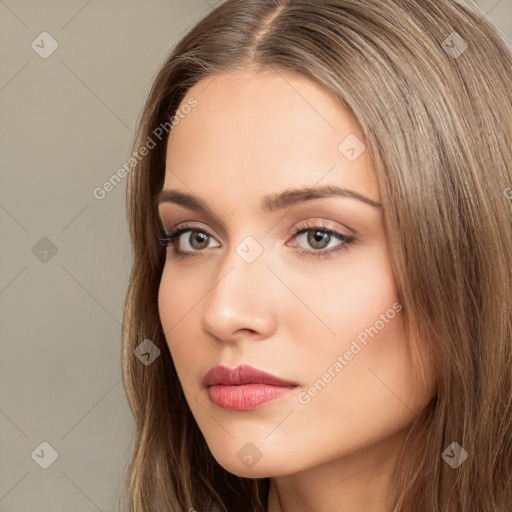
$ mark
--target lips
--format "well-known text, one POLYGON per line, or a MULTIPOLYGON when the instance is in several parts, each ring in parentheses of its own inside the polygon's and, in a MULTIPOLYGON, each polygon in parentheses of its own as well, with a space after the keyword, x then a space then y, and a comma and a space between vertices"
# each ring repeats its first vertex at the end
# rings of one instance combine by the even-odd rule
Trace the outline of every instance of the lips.
POLYGON ((212 403, 223 409, 234 411, 245 411, 259 407, 283 397, 287 395, 297 387, 297 383, 281 379, 275 376, 246 365, 242 365, 232 370, 222 366, 213 367, 203 378, 203 385, 208 386, 208 395, 212 403))
POLYGON ((252 367, 248 365, 241 365, 233 369, 222 366, 217 366, 208 371, 205 375, 202 382, 204 386, 221 385, 227 385, 232 386, 248 384, 265 384, 273 386, 294 387, 298 385, 297 383, 281 379, 275 376, 252 367))

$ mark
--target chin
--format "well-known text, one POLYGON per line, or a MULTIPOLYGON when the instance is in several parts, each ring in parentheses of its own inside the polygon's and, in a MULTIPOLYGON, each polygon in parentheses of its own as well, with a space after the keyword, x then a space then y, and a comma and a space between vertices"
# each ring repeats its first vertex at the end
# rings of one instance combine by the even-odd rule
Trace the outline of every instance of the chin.
POLYGON ((264 478, 280 476, 292 473, 295 471, 288 471, 282 460, 278 461, 270 460, 264 460, 264 456, 252 465, 250 461, 244 462, 243 457, 241 461, 235 453, 235 457, 226 459, 225 457, 219 458, 215 457, 216 460, 226 471, 239 477, 250 478, 264 478))

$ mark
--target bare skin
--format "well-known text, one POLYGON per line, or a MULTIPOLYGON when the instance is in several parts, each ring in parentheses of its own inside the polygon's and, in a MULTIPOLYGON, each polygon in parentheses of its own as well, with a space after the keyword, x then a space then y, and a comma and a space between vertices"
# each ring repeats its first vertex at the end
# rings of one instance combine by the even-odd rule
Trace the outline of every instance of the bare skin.
POLYGON ((159 292, 159 309, 164 332, 190 408, 216 460, 229 472, 249 478, 272 477, 267 512, 386 512, 393 508, 385 503, 392 471, 407 428, 434 395, 433 383, 423 386, 412 373, 411 356, 404 328, 404 320, 391 271, 381 207, 353 197, 332 196, 304 201, 277 211, 261 212, 262 197, 289 189, 334 185, 379 203, 380 193, 370 154, 355 143, 364 140, 353 117, 322 88, 295 74, 261 73, 249 68, 202 80, 189 91, 182 104, 193 96, 198 105, 172 129, 168 145, 164 188, 194 195, 212 210, 211 216, 168 201, 159 205, 159 214, 167 232, 186 223, 193 225, 169 246, 159 292), (207 371, 218 364, 232 368, 244 363, 299 385, 289 394, 249 411, 226 410, 213 403, 201 381, 207 371), (250 464, 238 453, 243 448, 250 451, 250 464), (293 235, 294 228, 305 225, 310 231, 293 235), (338 238, 321 230, 327 229, 352 238, 338 238), (177 257, 176 248, 194 255, 186 258, 177 257), (258 256, 249 263, 243 254, 258 256), (324 258, 314 255, 337 250, 324 258), (339 145, 350 135, 348 147, 339 145))

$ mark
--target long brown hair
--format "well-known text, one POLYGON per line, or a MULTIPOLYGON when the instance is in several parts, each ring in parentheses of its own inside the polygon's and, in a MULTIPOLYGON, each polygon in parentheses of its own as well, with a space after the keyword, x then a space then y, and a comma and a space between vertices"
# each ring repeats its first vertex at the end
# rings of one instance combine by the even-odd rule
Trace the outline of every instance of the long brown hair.
POLYGON ((186 403, 160 323, 157 295, 166 253, 158 242, 160 230, 154 199, 164 184, 166 140, 158 129, 177 113, 188 90, 201 80, 247 64, 260 69, 299 73, 324 87, 355 115, 373 158, 379 182, 384 219, 394 277, 403 307, 415 366, 422 376, 420 348, 432 357, 438 377, 437 395, 411 427, 396 470, 390 502, 394 512, 424 511, 505 512, 512 501, 512 373, 511 369, 512 295, 512 193, 506 193, 512 186, 512 55, 501 35, 472 4, 453 0, 227 0, 192 28, 172 51, 156 77, 141 116, 133 148, 135 155, 150 139, 157 144, 142 158, 135 160, 127 183, 127 213, 133 252, 133 265, 126 297, 122 333, 122 367, 125 390, 135 421, 135 442, 125 481, 122 510, 141 512, 196 510, 200 512, 265 512, 270 479, 246 479, 227 472, 214 459, 186 403), (150 365, 140 364, 133 351, 146 338, 160 349, 160 356, 150 365), (468 453, 468 458, 455 470, 440 455, 454 441, 468 453))

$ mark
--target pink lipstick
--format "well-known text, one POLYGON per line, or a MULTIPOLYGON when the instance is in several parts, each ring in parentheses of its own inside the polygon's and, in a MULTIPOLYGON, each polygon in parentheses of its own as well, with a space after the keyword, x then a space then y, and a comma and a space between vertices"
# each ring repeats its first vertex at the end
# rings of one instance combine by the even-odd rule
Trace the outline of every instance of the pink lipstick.
POLYGON ((226 410, 241 411, 253 409, 284 396, 291 392, 299 385, 295 382, 287 381, 247 365, 240 365, 232 370, 223 366, 217 366, 208 371, 201 382, 208 387, 208 394, 211 401, 216 405, 226 410))

